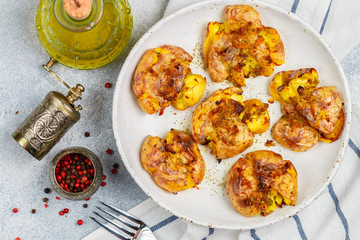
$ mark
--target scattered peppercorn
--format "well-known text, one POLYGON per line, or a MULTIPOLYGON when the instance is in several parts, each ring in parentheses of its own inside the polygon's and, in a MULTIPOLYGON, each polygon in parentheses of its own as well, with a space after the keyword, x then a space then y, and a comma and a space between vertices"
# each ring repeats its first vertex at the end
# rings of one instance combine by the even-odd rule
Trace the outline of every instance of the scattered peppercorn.
POLYGON ((44 191, 46 193, 50 193, 52 191, 48 188, 45 188, 44 191))
POLYGON ((69 213, 69 209, 67 208, 66 208, 62 211, 65 213, 69 213))
POLYGON ((90 135, 90 133, 89 132, 85 132, 84 136, 85 134, 85 137, 89 137, 90 135))
POLYGON ((36 213, 36 209, 32 209, 31 213, 32 212, 34 215, 36 213))
POLYGON ((105 175, 103 175, 102 180, 105 180, 107 176, 105 175))
POLYGON ((16 111, 15 114, 18 114, 19 112, 20 111, 16 111))
POLYGON ((111 149, 107 149, 106 153, 108 154, 112 154, 113 151, 111 149))
POLYGON ((83 220, 78 220, 77 223, 78 225, 82 225, 83 224, 83 220))
POLYGON ((47 198, 43 198, 43 202, 48 202, 49 199, 47 198))
POLYGON ((113 168, 116 169, 120 166, 116 163, 114 165, 113 163, 113 168))
POLYGON ((13 210, 14 213, 17 213, 18 211, 17 207, 16 209, 15 207, 13 210))
POLYGON ((106 186, 106 182, 102 182, 101 185, 102 187, 106 186))
POLYGON ((88 204, 83 204, 83 207, 86 208, 88 207, 88 204))
POLYGON ((107 82, 106 84, 105 82, 105 87, 108 88, 110 88, 112 86, 111 83, 107 82))
POLYGON ((117 170, 115 169, 113 169, 111 170, 112 174, 116 174, 117 172, 117 170))
POLYGON ((60 210, 59 215, 63 216, 61 215, 64 215, 64 213, 65 212, 61 211, 60 210))
POLYGON ((21 238, 17 237, 16 240, 21 240, 21 238))

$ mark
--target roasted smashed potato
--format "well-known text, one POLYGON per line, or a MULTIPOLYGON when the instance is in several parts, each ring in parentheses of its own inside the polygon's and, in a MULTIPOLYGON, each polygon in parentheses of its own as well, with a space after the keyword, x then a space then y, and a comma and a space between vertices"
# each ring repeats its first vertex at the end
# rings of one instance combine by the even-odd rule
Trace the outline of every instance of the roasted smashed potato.
POLYGON ((276 30, 272 28, 263 26, 258 13, 255 9, 247 5, 232 5, 227 7, 226 14, 226 19, 224 23, 210 22, 207 28, 207 35, 204 44, 203 54, 205 63, 209 70, 211 77, 216 83, 226 79, 232 82, 237 86, 245 86, 245 78, 260 76, 270 76, 274 70, 274 66, 280 65, 285 62, 285 55, 282 41, 276 30))
POLYGON ((294 151, 299 152, 303 152, 309 149, 315 145, 319 140, 319 134, 315 128, 311 127, 305 118, 297 113, 291 113, 282 116, 280 120, 276 123, 273 129, 272 134, 273 139, 283 146, 294 151))
POLYGON ((174 106, 183 109, 187 107, 195 105, 200 99, 204 91, 206 81, 201 76, 192 74, 189 66, 193 58, 190 54, 180 47, 168 45, 164 45, 153 49, 149 49, 141 59, 136 67, 132 82, 132 88, 142 109, 147 113, 152 114, 159 111, 159 115, 163 114, 165 108, 175 101, 174 106), (187 83, 184 84, 184 79, 187 79, 187 83), (180 92, 182 96, 178 96, 180 92), (197 81, 193 82, 195 78, 197 81), (195 84, 201 85, 200 87, 195 84))
POLYGON ((202 157, 196 142, 190 134, 182 131, 172 129, 167 135, 165 140, 158 137, 147 136, 142 146, 140 156, 142 164, 145 170, 151 174, 156 184, 162 188, 172 193, 176 193, 196 186, 203 180, 205 172, 205 163, 202 157))
POLYGON ((336 123, 339 119, 339 115, 342 109, 342 100, 340 94, 334 86, 330 86, 328 87, 320 87, 312 91, 310 95, 304 98, 300 98, 297 105, 297 110, 309 121, 310 125, 314 127, 322 133, 329 134, 334 131, 336 123))
POLYGON ((269 128, 270 124, 270 118, 268 110, 267 110, 269 105, 266 103, 262 103, 260 100, 256 99, 251 99, 244 102, 245 106, 245 112, 242 121, 248 126, 249 130, 255 134, 260 134, 264 132, 269 128))
POLYGON ((244 151, 253 144, 254 135, 242 121, 244 114, 245 107, 243 102, 242 91, 240 88, 235 87, 231 87, 226 89, 220 89, 216 91, 206 100, 199 104, 194 112, 192 120, 193 126, 193 135, 196 142, 204 145, 208 144, 212 154, 218 159, 230 158, 244 151))
POLYGON ((209 22, 207 29, 207 35, 204 44, 203 52, 205 64, 209 63, 207 60, 210 48, 213 42, 217 40, 223 33, 228 34, 234 31, 240 30, 242 28, 246 28, 250 25, 254 28, 262 27, 261 22, 260 15, 255 9, 248 5, 241 5, 241 7, 237 6, 228 6, 226 10, 226 19, 224 23, 214 22, 209 22))
POLYGON ((344 125, 345 119, 344 113, 342 110, 342 102, 341 97, 336 88, 332 86, 328 87, 316 87, 319 83, 318 74, 315 68, 305 68, 296 70, 279 72, 274 77, 270 85, 270 91, 273 98, 281 103, 281 109, 284 115, 274 127, 272 134, 274 139, 283 146, 295 151, 305 151, 312 147, 320 140, 324 142, 330 143, 337 140, 340 136, 344 125))
POLYGON ((248 217, 256 216, 260 214, 264 216, 272 213, 277 207, 281 207, 283 204, 290 205, 295 205, 297 201, 297 173, 295 168, 291 162, 283 159, 281 155, 271 151, 265 150, 259 150, 253 152, 247 153, 244 158, 240 158, 231 168, 228 173, 226 183, 226 188, 229 199, 236 211, 242 215, 248 217))
POLYGON ((273 98, 281 103, 286 104, 284 103, 290 104, 298 101, 301 97, 308 96, 311 91, 315 90, 317 85, 319 84, 318 75, 316 69, 312 68, 304 68, 306 69, 301 69, 289 71, 285 71, 277 73, 274 77, 270 85, 270 93, 273 98))

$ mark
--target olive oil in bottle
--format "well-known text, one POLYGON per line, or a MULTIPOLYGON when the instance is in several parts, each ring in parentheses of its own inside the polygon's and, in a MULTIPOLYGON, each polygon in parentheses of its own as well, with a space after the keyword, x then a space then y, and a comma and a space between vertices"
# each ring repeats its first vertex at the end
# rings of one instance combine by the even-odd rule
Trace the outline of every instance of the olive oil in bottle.
POLYGON ((67 67, 79 69, 91 69, 101 67, 111 62, 118 57, 127 44, 131 35, 132 27, 132 16, 130 10, 130 6, 127 0, 41 0, 39 4, 36 20, 36 25, 40 42, 51 57, 67 67))

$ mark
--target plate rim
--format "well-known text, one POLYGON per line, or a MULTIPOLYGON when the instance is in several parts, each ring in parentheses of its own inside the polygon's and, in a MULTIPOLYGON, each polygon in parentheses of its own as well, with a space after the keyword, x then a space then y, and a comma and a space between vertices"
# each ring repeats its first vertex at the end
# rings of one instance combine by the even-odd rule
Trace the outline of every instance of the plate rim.
POLYGON ((350 127, 351 129, 351 117, 352 113, 351 102, 351 97, 347 79, 339 62, 330 47, 319 33, 314 30, 313 27, 295 14, 276 5, 256 0, 210 0, 208 1, 203 1, 184 7, 161 19, 145 32, 134 45, 123 64, 117 78, 113 97, 112 112, 112 122, 115 141, 122 161, 133 179, 140 188, 157 204, 172 214, 189 222, 208 227, 233 230, 245 230, 263 227, 282 221, 295 215, 311 204, 315 200, 316 200, 329 184, 335 175, 344 158, 345 151, 348 146, 350 127), (344 140, 338 152, 338 156, 327 175, 325 180, 317 192, 310 197, 306 197, 301 205, 297 205, 297 208, 292 208, 286 213, 271 221, 265 221, 246 226, 242 224, 223 225, 207 223, 182 214, 175 209, 169 207, 154 196, 148 191, 145 185, 137 178, 136 174, 130 165, 128 160, 124 160, 125 154, 121 144, 116 123, 118 97, 124 73, 127 68, 132 57, 136 52, 139 46, 152 34, 153 30, 159 27, 179 15, 200 7, 203 5, 212 5, 217 3, 222 5, 237 4, 248 4, 252 6, 256 5, 262 8, 268 8, 282 14, 288 15, 289 18, 299 23, 307 29, 324 46, 334 62, 341 77, 343 83, 346 101, 345 106, 347 110, 346 115, 344 128, 342 134, 344 134, 344 140))

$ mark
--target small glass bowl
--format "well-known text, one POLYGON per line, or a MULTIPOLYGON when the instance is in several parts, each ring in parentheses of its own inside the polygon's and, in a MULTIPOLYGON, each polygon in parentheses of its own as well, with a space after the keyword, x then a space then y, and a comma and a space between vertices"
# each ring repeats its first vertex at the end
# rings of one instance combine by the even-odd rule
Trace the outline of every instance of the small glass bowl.
POLYGON ((50 181, 52 186, 58 194, 67 199, 72 200, 83 200, 90 197, 92 195, 98 190, 101 184, 103 173, 103 169, 100 161, 96 155, 88 149, 81 147, 72 147, 63 150, 56 155, 53 160, 50 166, 50 172, 49 170, 50 177, 50 181), (58 162, 65 156, 72 153, 75 153, 83 155, 91 161, 94 168, 94 177, 92 183, 84 191, 80 192, 69 192, 64 190, 58 183, 56 179, 55 172, 56 167, 58 162))

